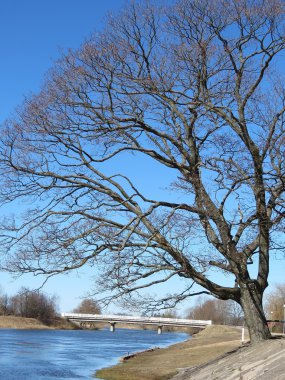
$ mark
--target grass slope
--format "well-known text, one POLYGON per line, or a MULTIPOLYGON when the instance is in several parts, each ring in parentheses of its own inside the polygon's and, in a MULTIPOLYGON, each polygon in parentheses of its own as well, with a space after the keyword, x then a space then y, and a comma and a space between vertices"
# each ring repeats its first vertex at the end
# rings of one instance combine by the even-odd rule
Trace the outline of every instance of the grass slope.
POLYGON ((61 318, 56 319, 52 325, 48 326, 44 324, 40 321, 34 318, 28 318, 13 316, 0 316, 0 328, 19 329, 77 329, 78 327, 71 323, 61 318))
POLYGON ((96 377, 105 380, 163 380, 170 379, 176 374, 180 368, 193 367, 206 363, 230 351, 235 349, 241 345, 241 333, 240 329, 223 326, 210 326, 192 338, 185 342, 174 345, 164 349, 159 349, 155 351, 142 353, 137 355, 132 358, 113 367, 100 370, 96 372, 96 377))

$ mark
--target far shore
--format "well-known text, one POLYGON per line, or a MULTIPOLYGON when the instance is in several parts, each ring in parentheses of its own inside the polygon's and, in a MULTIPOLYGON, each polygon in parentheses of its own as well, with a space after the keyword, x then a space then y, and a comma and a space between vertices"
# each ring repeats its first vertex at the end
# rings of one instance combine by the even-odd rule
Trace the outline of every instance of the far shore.
POLYGON ((231 351, 238 349, 241 345, 241 328, 225 326, 217 326, 213 325, 208 327, 185 342, 179 343, 163 349, 152 350, 132 355, 127 360, 123 360, 118 364, 112 367, 103 369, 96 372, 95 376, 100 379, 109 380, 165 380, 173 378, 182 368, 196 367, 214 360, 222 356, 231 351))
MULTIPOLYGON (((15 316, 0 316, 0 328, 15 329, 80 329, 92 329, 97 330, 107 328, 109 329, 109 323, 92 323, 91 326, 82 327, 78 324, 69 321, 63 318, 59 317, 54 319, 52 323, 48 325, 43 323, 39 320, 35 318, 30 318, 15 316)), ((150 326, 138 324, 118 324, 117 328, 129 329, 140 330, 155 330, 158 328, 155 326, 150 326)), ((164 332, 183 332, 188 334, 192 334, 197 332, 198 330, 194 328, 184 327, 186 328, 168 327, 164 327, 164 332)))
POLYGON ((30 329, 34 330, 41 329, 73 329, 78 328, 73 324, 61 318, 56 319, 51 325, 47 325, 38 320, 34 318, 27 318, 15 316, 0 316, 0 328, 5 329, 30 329))

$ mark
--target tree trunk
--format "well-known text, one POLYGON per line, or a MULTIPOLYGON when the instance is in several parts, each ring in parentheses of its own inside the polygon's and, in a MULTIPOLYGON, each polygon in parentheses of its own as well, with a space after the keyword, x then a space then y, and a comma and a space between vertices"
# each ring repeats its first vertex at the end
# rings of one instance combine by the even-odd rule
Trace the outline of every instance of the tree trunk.
POLYGON ((244 312, 245 322, 249 332, 250 340, 252 344, 257 343, 261 341, 266 340, 271 338, 271 334, 267 324, 265 315, 263 310, 262 303, 262 292, 258 291, 256 285, 252 282, 250 283, 246 283, 241 286, 241 295, 240 302, 244 312))

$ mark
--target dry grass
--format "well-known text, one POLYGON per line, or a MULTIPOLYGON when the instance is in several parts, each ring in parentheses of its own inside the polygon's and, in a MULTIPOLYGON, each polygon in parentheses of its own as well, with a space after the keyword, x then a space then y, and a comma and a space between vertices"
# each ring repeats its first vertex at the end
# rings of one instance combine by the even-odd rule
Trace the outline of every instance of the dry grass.
POLYGON ((42 323, 36 319, 32 318, 27 318, 12 316, 0 316, 0 328, 22 329, 47 329, 51 328, 47 326, 42 323))
POLYGON ((78 329, 78 326, 75 325, 68 321, 64 319, 60 318, 55 319, 53 324, 49 326, 48 326, 44 324, 40 321, 34 318, 28 318, 13 316, 0 316, 0 328, 15 329, 70 329, 78 329))
POLYGON ((193 367, 210 361, 240 346, 240 342, 241 334, 240 330, 234 328, 222 326, 210 326, 187 341, 182 343, 176 344, 165 349, 159 349, 153 352, 148 352, 142 353, 127 361, 119 364, 113 367, 97 371, 96 377, 107 380, 162 380, 171 379, 177 373, 179 368, 193 367))

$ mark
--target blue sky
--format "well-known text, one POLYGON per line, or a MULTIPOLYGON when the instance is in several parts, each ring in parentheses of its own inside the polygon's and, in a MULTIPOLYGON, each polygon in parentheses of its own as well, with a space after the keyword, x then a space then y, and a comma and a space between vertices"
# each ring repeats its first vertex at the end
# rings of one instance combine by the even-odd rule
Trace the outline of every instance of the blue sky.
MULTIPOLYGON (((125 0, 24 0, 7 0, 1 2, 0 11, 0 49, 1 53, 0 66, 0 123, 4 121, 22 101, 24 96, 39 90, 45 73, 62 52, 69 48, 76 48, 94 31, 102 28, 106 12, 116 11, 125 4, 125 0)), ((79 272, 66 276, 55 277, 45 285, 44 289, 47 293, 60 295, 60 311, 70 311, 80 302, 80 298, 92 287, 92 275, 87 268, 79 272)), ((4 291, 13 294, 23 285, 33 288, 39 285, 40 281, 31 276, 27 276, 14 280, 6 273, 0 275, 0 283, 4 291)), ((283 281, 285 265, 283 261, 274 261, 271 270, 270 279, 272 283, 283 281)))
POLYGON ((63 49, 78 47, 92 32, 101 28, 107 11, 116 11, 126 2, 122 0, 34 0, 11 0, 1 1, 0 10, 0 49, 1 53, 0 66, 0 85, 1 91, 0 122, 22 101, 24 95, 37 90, 42 82, 44 74, 63 49))
MULTIPOLYGON (((122 0, 24 0, 1 1, 0 10, 0 50, 1 54, 0 65, 0 123, 6 119, 22 101, 24 96, 39 90, 45 74, 62 52, 69 48, 77 48, 92 32, 100 29, 104 24, 104 19, 107 12, 117 11, 126 2, 122 0)), ((84 295, 90 288, 92 284, 92 274, 86 269, 68 276, 60 276, 49 281, 43 290, 49 293, 59 295, 59 302, 61 311, 68 311, 75 307, 80 301, 80 297, 84 295)), ((15 280, 3 272, 0 276, 0 284, 4 292, 14 294, 23 285, 32 288, 40 285, 40 280, 31 276, 25 276, 15 280)))

